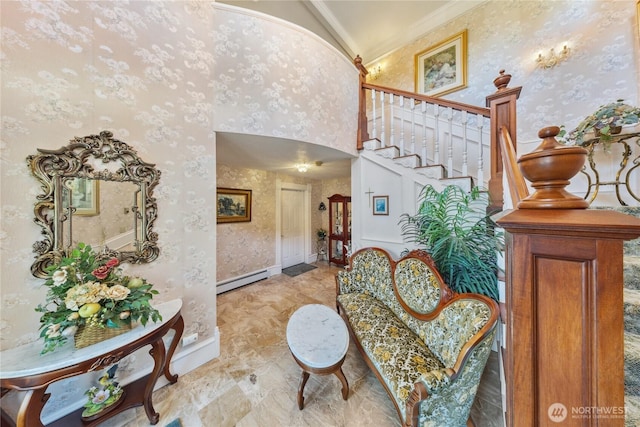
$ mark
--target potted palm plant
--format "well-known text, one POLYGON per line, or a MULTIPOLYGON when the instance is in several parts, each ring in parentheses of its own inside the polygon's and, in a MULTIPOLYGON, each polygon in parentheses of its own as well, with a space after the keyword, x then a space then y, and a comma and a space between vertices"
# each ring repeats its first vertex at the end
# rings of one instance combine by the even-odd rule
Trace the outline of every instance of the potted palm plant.
POLYGON ((498 300, 497 274, 499 270, 497 263, 498 251, 502 250, 504 243, 503 235, 494 229, 494 224, 486 212, 486 199, 476 186, 469 194, 459 186, 451 185, 439 191, 432 186, 428 185, 423 188, 420 198, 421 202, 418 211, 415 215, 403 214, 400 221, 404 240, 422 246, 432 257, 438 269, 449 286, 458 293, 470 292, 482 294, 498 300))

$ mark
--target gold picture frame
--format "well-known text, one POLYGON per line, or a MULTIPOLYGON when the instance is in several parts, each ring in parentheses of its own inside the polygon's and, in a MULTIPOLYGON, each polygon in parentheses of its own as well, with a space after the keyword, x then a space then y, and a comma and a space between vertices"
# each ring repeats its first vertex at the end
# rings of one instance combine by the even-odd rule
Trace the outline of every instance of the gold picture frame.
POLYGON ((467 29, 420 52, 415 55, 415 92, 429 96, 439 96, 459 90, 467 86, 467 29))
POLYGON ((225 188, 217 187, 217 223, 251 222, 252 190, 225 188))
POLYGON ((65 210, 69 205, 69 193, 71 193, 72 207, 75 208, 73 215, 82 216, 95 216, 100 214, 100 201, 99 180, 80 177, 75 177, 70 179, 66 179, 64 187, 67 191, 63 191, 63 203, 62 205, 65 210))

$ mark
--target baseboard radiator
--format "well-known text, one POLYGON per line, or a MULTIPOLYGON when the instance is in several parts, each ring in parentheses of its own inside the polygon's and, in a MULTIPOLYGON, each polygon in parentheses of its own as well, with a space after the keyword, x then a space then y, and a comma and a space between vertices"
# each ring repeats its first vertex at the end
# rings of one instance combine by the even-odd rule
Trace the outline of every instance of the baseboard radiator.
POLYGON ((269 277, 269 273, 266 269, 264 270, 256 271, 245 275, 223 281, 216 284, 216 294, 218 294, 243 286, 265 279, 269 277))

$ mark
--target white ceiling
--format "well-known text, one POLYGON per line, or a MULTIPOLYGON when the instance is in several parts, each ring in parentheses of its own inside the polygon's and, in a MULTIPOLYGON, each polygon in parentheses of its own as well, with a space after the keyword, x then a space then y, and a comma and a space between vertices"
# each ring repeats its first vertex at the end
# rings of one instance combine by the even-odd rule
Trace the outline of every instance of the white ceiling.
MULTIPOLYGON (((262 12, 297 24, 317 34, 351 59, 360 54, 365 64, 373 63, 383 55, 401 47, 424 35, 434 28, 488 0, 415 0, 411 1, 401 0, 218 0, 219 2, 262 12)), ((323 161, 322 167, 311 166, 306 174, 308 178, 323 179, 350 175, 350 159, 348 155, 323 147, 275 138, 260 138, 235 134, 218 134, 217 162, 233 166, 297 174, 294 165, 304 160, 312 164, 316 161, 323 161)))

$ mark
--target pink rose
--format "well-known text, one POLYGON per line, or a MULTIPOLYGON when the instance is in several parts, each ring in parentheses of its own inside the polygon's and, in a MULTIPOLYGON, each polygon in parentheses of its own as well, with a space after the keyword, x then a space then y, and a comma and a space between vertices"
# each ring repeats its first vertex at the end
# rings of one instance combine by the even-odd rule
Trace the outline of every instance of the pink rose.
POLYGON ((118 265, 119 264, 119 260, 116 258, 111 258, 105 265, 106 267, 111 268, 112 268, 118 265))
POLYGON ((93 270, 92 275, 98 279, 102 280, 106 278, 109 275, 111 268, 105 265, 105 266, 98 267, 97 269, 93 270))

